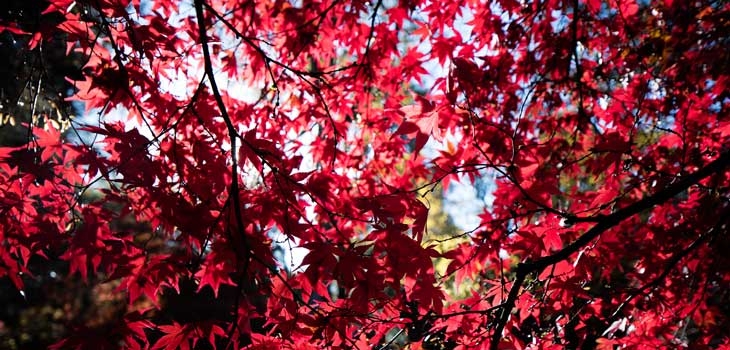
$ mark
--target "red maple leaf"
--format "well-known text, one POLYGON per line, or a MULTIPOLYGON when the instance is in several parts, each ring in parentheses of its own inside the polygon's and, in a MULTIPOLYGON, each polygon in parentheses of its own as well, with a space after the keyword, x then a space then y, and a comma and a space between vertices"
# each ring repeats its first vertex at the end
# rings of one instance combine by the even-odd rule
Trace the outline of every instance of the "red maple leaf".
MULTIPOLYGON (((717 0, 640 2, 633 0, 441 2, 414 0, 382 2, 298 1, 228 2, 224 1, 50 0, 40 16, 14 12, 0 24, 5 49, 18 53, 3 56, 21 76, 1 89, 12 97, 0 133, 0 277, 29 297, 16 311, 44 301, 53 286, 85 284, 67 293, 88 296, 82 303, 64 301, 67 325, 52 324, 71 336, 54 347, 181 349, 229 344, 241 348, 531 348, 540 349, 609 347, 704 348, 719 346, 730 323, 726 305, 730 260, 726 257, 730 188, 727 39, 730 6, 717 0), (67 101, 84 113, 65 129, 65 114, 67 101), (176 307, 165 289, 175 289, 187 308, 176 307)), ((29 334, 13 313, 1 316, 12 334, 29 334)))

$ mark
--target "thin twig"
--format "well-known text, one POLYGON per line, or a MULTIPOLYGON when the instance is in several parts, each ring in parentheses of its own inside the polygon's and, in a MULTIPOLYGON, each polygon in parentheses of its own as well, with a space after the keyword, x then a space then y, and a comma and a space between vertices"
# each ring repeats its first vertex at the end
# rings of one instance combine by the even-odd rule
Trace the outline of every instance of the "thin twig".
POLYGON ((636 202, 605 217, 580 237, 557 252, 534 261, 521 263, 517 266, 516 277, 497 323, 490 346, 491 350, 497 350, 502 336, 502 332, 514 307, 521 288, 527 275, 541 272, 547 267, 569 258, 573 254, 611 228, 619 224, 624 220, 645 210, 665 202, 707 177, 723 170, 730 165, 730 151, 725 151, 715 160, 696 172, 685 177, 675 183, 652 195, 647 196, 636 202))

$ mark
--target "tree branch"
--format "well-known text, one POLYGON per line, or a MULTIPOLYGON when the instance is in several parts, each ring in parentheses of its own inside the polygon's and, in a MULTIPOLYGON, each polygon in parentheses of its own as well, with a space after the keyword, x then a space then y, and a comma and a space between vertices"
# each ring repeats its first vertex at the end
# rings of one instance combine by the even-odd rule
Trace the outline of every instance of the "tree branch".
MULTIPOLYGON (((241 216, 241 205, 239 196, 237 148, 237 139, 239 136, 228 112, 215 79, 210 52, 209 49, 203 9, 204 4, 203 0, 194 0, 199 33, 204 59, 204 64, 205 74, 209 79, 211 85, 211 89, 227 128, 231 145, 231 152, 232 163, 231 167, 232 175, 232 179, 229 191, 229 199, 232 199, 234 216, 236 221, 237 231, 243 246, 244 252, 239 251, 238 247, 232 239, 231 244, 235 252, 238 263, 236 267, 241 263, 239 259, 243 258, 243 266, 240 271, 240 275, 237 281, 239 291, 237 298, 243 290, 243 285, 242 281, 245 277, 251 260, 251 249, 248 244, 243 226, 243 219, 241 216)), ((239 312, 239 307, 240 301, 237 300, 235 307, 235 318, 228 335, 229 341, 226 347, 227 348, 231 345, 233 340, 232 333, 237 328, 239 312)))
POLYGON ((517 297, 527 275, 541 272, 547 267, 566 259, 608 230, 619 224, 624 220, 645 210, 665 202, 711 175, 719 172, 730 166, 730 151, 724 151, 718 158, 696 172, 685 177, 673 184, 652 195, 645 197, 640 200, 605 217, 579 238, 556 253, 544 257, 531 262, 520 263, 517 267, 516 277, 496 326, 490 346, 490 350, 497 350, 502 336, 502 332, 515 305, 517 297))

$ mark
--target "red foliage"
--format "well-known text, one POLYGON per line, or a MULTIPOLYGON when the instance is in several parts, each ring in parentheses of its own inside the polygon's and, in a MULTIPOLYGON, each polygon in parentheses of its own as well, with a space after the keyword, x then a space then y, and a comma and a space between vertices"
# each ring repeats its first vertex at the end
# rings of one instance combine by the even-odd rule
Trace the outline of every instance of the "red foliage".
POLYGON ((71 49, 88 57, 75 99, 85 103, 87 114, 106 120, 99 125, 76 126, 74 132, 87 132, 78 143, 66 141, 53 126, 31 129, 32 139, 23 147, 0 149, 0 274, 23 290, 29 258, 55 252, 69 264, 71 273, 91 282, 116 279, 132 305, 139 298, 156 299, 185 280, 196 281, 199 292, 211 287, 216 298, 228 287, 229 312, 208 319, 166 320, 149 316, 155 312, 134 309, 115 326, 64 340, 56 347, 181 349, 209 346, 221 348, 366 348, 408 343, 411 348, 628 348, 728 347, 730 291, 730 219, 730 53, 730 4, 722 1, 465 1, 461 2, 409 1, 196 1, 51 0, 46 13, 58 13, 66 21, 35 33, 22 33, 14 23, 0 23, 0 30, 33 37, 32 45, 63 32, 71 49), (418 190, 455 180, 472 181, 494 177, 494 202, 485 207, 480 226, 467 236, 470 240, 441 255, 425 240, 428 209, 418 190), (272 251, 280 238, 309 250, 301 265, 293 272, 272 251), (123 218, 150 224, 151 232, 134 232, 116 223, 123 218), (447 280, 472 292, 462 300, 445 292, 447 280), (453 259, 445 277, 435 273, 431 258, 453 259))

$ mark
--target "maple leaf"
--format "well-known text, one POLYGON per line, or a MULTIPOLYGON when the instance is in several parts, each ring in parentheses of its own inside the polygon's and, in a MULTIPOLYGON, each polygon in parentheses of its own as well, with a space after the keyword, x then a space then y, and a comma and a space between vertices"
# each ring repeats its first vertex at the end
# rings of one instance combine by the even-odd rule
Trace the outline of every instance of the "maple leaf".
POLYGON ((7 31, 11 33, 21 35, 26 34, 30 34, 26 32, 19 28, 18 28, 16 24, 10 23, 12 24, 7 25, 3 24, 0 24, 0 32, 7 31))
POLYGON ((222 328, 209 322, 204 322, 196 324, 191 324, 183 325, 173 322, 173 325, 167 325, 159 326, 160 331, 164 334, 155 344, 152 348, 153 350, 162 349, 166 350, 181 349, 195 349, 200 339, 206 339, 215 350, 215 342, 216 336, 224 337, 226 334, 222 328))
MULTIPOLYGON (((724 2, 610 0, 560 1, 366 2, 310 1, 241 2, 232 7, 229 1, 49 0, 38 10, 53 21, 14 17, 0 23, 3 35, 44 56, 42 60, 26 60, 30 74, 24 86, 3 88, 22 98, 11 103, 29 117, 24 124, 2 128, 0 138, 21 129, 28 143, 0 149, 0 277, 28 296, 54 282, 37 265, 66 266, 58 280, 80 275, 90 289, 101 283, 117 284, 114 296, 128 297, 113 323, 78 326, 79 335, 56 343, 55 347, 187 349, 228 345, 253 348, 509 348, 676 347, 705 348, 721 344, 730 319, 721 307, 730 264, 726 254, 730 168, 728 106, 727 6, 724 2), (44 82, 59 80, 74 84, 66 99, 85 114, 65 131, 51 123, 59 103, 43 101, 44 82), (180 281, 197 281, 191 311, 171 310, 165 287, 180 291, 180 281), (440 230, 426 230, 436 206, 425 205, 425 196, 441 186, 445 194, 440 230), (56 73, 56 52, 74 58, 73 74, 56 73)), ((92 323, 92 317, 70 313, 67 318, 92 323)))
POLYGON ((225 284, 234 285, 234 282, 231 280, 229 275, 233 272, 233 268, 229 262, 230 256, 223 255, 222 257, 218 254, 211 254, 206 261, 202 269, 197 272, 195 276, 200 279, 198 290, 199 291, 206 286, 210 286, 217 298, 221 284, 225 284))

